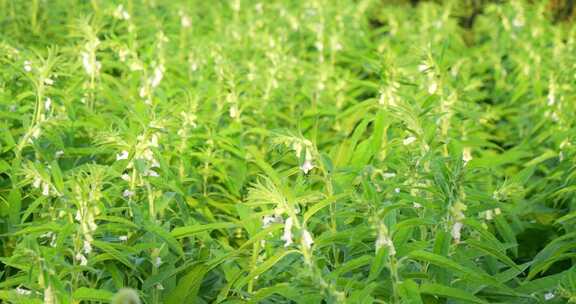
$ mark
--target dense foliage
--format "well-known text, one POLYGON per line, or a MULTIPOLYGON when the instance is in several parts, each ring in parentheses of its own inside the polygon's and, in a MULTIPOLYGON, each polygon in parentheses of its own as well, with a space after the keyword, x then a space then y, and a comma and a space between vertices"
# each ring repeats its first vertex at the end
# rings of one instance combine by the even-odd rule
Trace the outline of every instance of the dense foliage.
POLYGON ((0 9, 0 303, 61 303, 138 302, 132 292, 119 289, 130 286, 144 303, 565 303, 576 300, 576 31, 569 22, 553 23, 546 3, 515 1, 487 5, 469 26, 461 26, 467 9, 458 1, 412 5, 373 0, 250 1, 138 1, 1 1, 0 9))

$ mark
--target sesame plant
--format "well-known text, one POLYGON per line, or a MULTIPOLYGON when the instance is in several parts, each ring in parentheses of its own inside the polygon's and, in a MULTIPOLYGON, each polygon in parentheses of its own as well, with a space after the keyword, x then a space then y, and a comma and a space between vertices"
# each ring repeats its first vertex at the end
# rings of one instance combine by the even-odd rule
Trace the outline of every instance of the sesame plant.
POLYGON ((412 2, 369 0, 252 1, 140 0, 111 1, 0 1, 0 303, 404 303, 576 303, 576 29, 569 20, 555 22, 545 1, 494 1, 485 5, 470 21, 469 1, 412 2))

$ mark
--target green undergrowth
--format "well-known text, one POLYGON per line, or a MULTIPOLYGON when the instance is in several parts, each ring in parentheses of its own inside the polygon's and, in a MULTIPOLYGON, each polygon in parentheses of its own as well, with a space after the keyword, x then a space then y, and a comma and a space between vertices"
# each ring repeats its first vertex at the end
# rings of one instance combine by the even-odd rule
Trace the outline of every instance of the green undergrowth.
POLYGON ((576 303, 576 31, 567 23, 555 24, 548 19, 547 3, 515 1, 485 6, 470 30, 461 26, 462 2, 423 2, 415 6, 372 0, 252 1, 136 1, 20 1, 0 0, 0 302, 13 303, 432 303, 576 303))

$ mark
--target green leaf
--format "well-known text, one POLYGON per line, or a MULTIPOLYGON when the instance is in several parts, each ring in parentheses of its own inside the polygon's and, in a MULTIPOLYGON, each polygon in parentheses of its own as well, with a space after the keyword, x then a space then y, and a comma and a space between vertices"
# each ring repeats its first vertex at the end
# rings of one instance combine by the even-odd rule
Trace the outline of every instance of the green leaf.
POLYGON ((188 226, 178 227, 172 230, 171 233, 172 236, 177 239, 191 236, 201 232, 214 230, 219 229, 225 229, 234 228, 238 226, 237 224, 228 222, 218 222, 220 223, 202 224, 188 226))
POLYGON ((462 278, 468 280, 472 281, 478 284, 482 284, 490 286, 500 287, 501 285, 498 281, 488 275, 478 271, 478 270, 468 268, 461 265, 448 258, 432 253, 425 251, 421 250, 417 250, 408 254, 408 257, 419 260, 431 263, 439 267, 443 267, 454 271, 459 273, 462 278))
POLYGON ((10 190, 7 201, 8 203, 8 215, 9 223, 13 226, 17 225, 20 221, 20 219, 22 199, 20 191, 18 188, 15 187, 10 190))
POLYGON ((149 232, 153 234, 154 234, 160 238, 165 242, 166 242, 171 249, 180 256, 184 256, 184 252, 175 237, 174 237, 168 232, 163 229, 157 225, 149 222, 143 225, 143 228, 149 232))
POLYGON ((247 284, 251 280, 256 277, 260 275, 272 267, 278 262, 289 254, 298 253, 298 250, 288 250, 284 251, 280 251, 259 265, 254 269, 250 271, 250 273, 246 276, 237 281, 235 285, 236 288, 241 288, 247 284))
POLYGON ((420 286, 420 292, 424 294, 428 294, 460 300, 472 303, 483 304, 488 304, 489 302, 483 300, 461 289, 454 288, 438 284, 427 283, 420 286))
POLYGON ((197 303, 196 298, 197 294, 205 275, 210 270, 209 266, 202 264, 197 264, 184 276, 178 280, 178 283, 174 290, 171 291, 167 296, 164 302, 168 304, 188 304, 197 303))
POLYGON ((283 296, 294 301, 297 301, 300 294, 296 288, 294 288, 287 283, 281 283, 273 286, 262 288, 255 292, 252 296, 248 301, 248 303, 262 303, 262 301, 274 294, 278 294, 283 296))
POLYGON ((326 198, 319 202, 315 204, 311 207, 305 212, 304 217, 303 223, 307 223, 311 217, 324 208, 335 202, 348 196, 350 194, 348 193, 343 193, 336 195, 326 198))
MULTIPOLYGON (((108 243, 102 241, 94 240, 92 244, 103 251, 108 254, 116 260, 120 262, 126 266, 127 267, 133 270, 136 270, 136 266, 131 262, 130 262, 128 258, 108 243)), ((121 246, 124 247, 126 246, 121 246)))
POLYGON ((409 304, 423 304, 420 294, 420 291, 417 284, 412 280, 408 279, 398 284, 398 288, 399 294, 402 300, 402 303, 409 304))
POLYGON ((96 301, 100 302, 109 303, 113 297, 114 293, 106 290, 89 288, 85 287, 81 287, 73 291, 73 299, 76 301, 96 301))
POLYGON ((472 239, 468 239, 467 241, 466 239, 466 244, 470 245, 472 247, 485 253, 498 259, 507 265, 513 268, 518 269, 519 269, 512 259, 509 258, 505 253, 505 252, 498 251, 497 249, 478 241, 472 239))

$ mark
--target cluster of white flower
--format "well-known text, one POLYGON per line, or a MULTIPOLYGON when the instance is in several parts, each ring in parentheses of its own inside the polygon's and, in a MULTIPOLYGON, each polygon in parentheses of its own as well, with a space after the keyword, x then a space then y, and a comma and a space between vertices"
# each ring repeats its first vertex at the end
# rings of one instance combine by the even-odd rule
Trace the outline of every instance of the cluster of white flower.
POLYGON ((395 106, 397 105, 399 100, 398 101, 397 91, 400 87, 398 83, 396 82, 391 82, 386 86, 381 88, 380 91, 379 104, 383 106, 395 106))
POLYGON ((44 196, 49 196, 53 193, 56 194, 55 188, 54 190, 52 186, 49 181, 45 181, 38 175, 39 176, 35 176, 32 185, 34 188, 39 189, 41 188, 43 197, 44 196))
POLYGON ((165 69, 162 64, 158 64, 154 69, 152 74, 139 89, 139 96, 144 99, 146 104, 152 104, 152 95, 155 88, 158 87, 162 80, 164 75, 165 69))
POLYGON ((49 243, 50 247, 56 247, 56 235, 54 232, 50 231, 45 233, 40 236, 42 238, 46 238, 50 241, 49 243))
POLYGON ((123 20, 128 20, 130 19, 130 15, 126 10, 122 4, 118 5, 113 15, 116 19, 123 20))
POLYGON ((490 209, 483 212, 480 212, 479 216, 482 218, 483 218, 488 221, 495 219, 493 217, 501 214, 501 209, 499 208, 493 208, 495 209, 490 209))
POLYGON ((283 222, 283 218, 281 216, 274 214, 270 216, 264 216, 262 219, 262 228, 267 228, 271 225, 275 223, 281 223, 283 222))
POLYGON ((305 248, 310 249, 314 242, 311 234, 307 229, 303 229, 302 234, 302 242, 305 248))
POLYGON ((417 140, 416 137, 412 136, 410 136, 408 137, 403 140, 403 144, 405 145, 409 145, 416 141, 417 140))
POLYGON ((129 152, 125 150, 124 149, 121 153, 117 154, 116 159, 118 161, 123 160, 127 160, 129 156, 129 152))
POLYGON ((75 259, 79 262, 81 266, 86 266, 88 263, 88 261, 84 254, 83 254, 80 252, 79 252, 75 255, 75 259))
POLYGON ((181 24, 182 28, 190 28, 192 25, 192 21, 190 18, 184 11, 180 10, 179 12, 181 24))
POLYGON ((463 227, 463 220, 466 218, 464 212, 467 208, 467 206, 461 202, 459 201, 458 201, 450 208, 450 212, 452 216, 454 223, 453 221, 451 232, 452 237, 456 243, 459 243, 461 238, 461 230, 463 227))
POLYGON ((81 52, 81 57, 83 66, 87 74, 92 78, 96 77, 99 72, 101 68, 101 64, 96 58, 96 52, 100 42, 98 38, 93 38, 86 43, 84 47, 84 51, 81 52))
POLYGON ((422 73, 426 74, 427 76, 428 88, 427 90, 430 95, 436 94, 438 91, 440 85, 438 81, 438 76, 434 67, 434 63, 430 57, 429 59, 422 63, 418 66, 418 70, 422 73))
MULTIPOLYGON (((285 222, 284 227, 284 231, 281 239, 285 242, 283 246, 287 247, 293 244, 293 236, 292 231, 294 224, 293 217, 288 217, 285 222)), ((301 242, 302 246, 308 250, 310 249, 314 242, 313 238, 311 234, 306 228, 301 230, 302 235, 301 236, 301 242)))
POLYGON ((230 118, 234 119, 238 119, 239 118, 241 113, 239 108, 238 101, 238 97, 232 92, 231 92, 226 95, 226 101, 229 105, 229 114, 230 118))
POLYGON ((32 70, 32 64, 29 60, 25 60, 24 63, 24 68, 25 72, 31 72, 32 70))
MULTIPOLYGON (((78 208, 76 212, 75 219, 80 225, 81 229, 80 231, 82 235, 83 239, 82 254, 89 254, 92 250, 93 234, 98 227, 94 219, 100 214, 100 210, 97 205, 97 203, 101 198, 102 194, 97 182, 90 182, 89 186, 88 193, 85 193, 85 188, 80 185, 82 184, 77 184, 73 186, 73 192, 78 208)), ((83 259, 78 256, 78 260, 82 263, 83 259)))
POLYGON ((522 3, 519 1, 513 1, 513 3, 512 4, 516 12, 516 14, 512 22, 513 26, 519 28, 523 27, 525 25, 525 21, 524 10, 522 3))
POLYGON ((32 291, 27 289, 25 289, 20 286, 19 285, 16 289, 16 292, 18 295, 27 296, 32 294, 32 291))
POLYGON ((306 174, 311 171, 314 167, 312 153, 313 149, 313 145, 311 141, 304 139, 305 140, 295 141, 292 144, 292 148, 296 153, 296 157, 299 159, 304 159, 304 162, 300 165, 300 169, 306 174), (305 154, 303 154, 305 150, 305 154))
MULTIPOLYGON (((137 137, 137 141, 132 158, 130 158, 130 151, 124 150, 115 156, 117 161, 129 160, 126 169, 133 169, 135 165, 135 161, 142 160, 146 161, 147 165, 145 172, 139 172, 141 177, 147 176, 150 177, 159 177, 159 173, 156 171, 161 165, 155 157, 151 148, 159 148, 159 138, 157 133, 153 133, 147 136, 145 135, 140 135, 137 137)), ((134 189, 132 188, 123 190, 122 195, 125 198, 130 198, 135 195, 134 189)), ((132 176, 127 173, 122 173, 121 179, 128 182, 132 181, 132 176)))
POLYGON ((288 217, 285 222, 284 230, 283 235, 281 238, 285 243, 284 245, 285 247, 290 246, 293 242, 292 228, 293 226, 293 219, 290 217, 288 217))
POLYGON ((384 247, 387 247, 389 256, 393 256, 397 253, 396 252, 393 242, 388 231, 388 229, 384 223, 380 223, 378 226, 377 237, 375 244, 375 247, 376 251, 377 251, 384 247))
POLYGON ((97 216, 100 212, 98 208, 93 206, 89 206, 89 202, 83 200, 79 200, 80 207, 76 214, 75 218, 80 224, 82 233, 84 238, 83 243, 83 248, 82 250, 84 254, 89 254, 92 250, 92 245, 93 239, 92 235, 97 228, 95 221, 95 216, 97 216))

